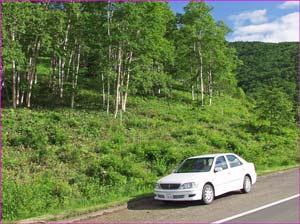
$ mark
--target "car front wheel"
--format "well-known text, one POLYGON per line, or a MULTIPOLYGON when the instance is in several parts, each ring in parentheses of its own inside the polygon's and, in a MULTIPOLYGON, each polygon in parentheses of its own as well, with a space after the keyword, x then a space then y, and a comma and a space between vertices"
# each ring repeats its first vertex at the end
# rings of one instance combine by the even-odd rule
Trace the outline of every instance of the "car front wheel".
POLYGON ((245 193, 249 193, 251 190, 252 185, 251 180, 249 176, 245 176, 244 179, 242 192, 245 193))
POLYGON ((213 202, 214 198, 214 191, 213 187, 209 184, 205 184, 207 185, 204 185, 202 195, 202 200, 204 204, 209 204, 213 202))

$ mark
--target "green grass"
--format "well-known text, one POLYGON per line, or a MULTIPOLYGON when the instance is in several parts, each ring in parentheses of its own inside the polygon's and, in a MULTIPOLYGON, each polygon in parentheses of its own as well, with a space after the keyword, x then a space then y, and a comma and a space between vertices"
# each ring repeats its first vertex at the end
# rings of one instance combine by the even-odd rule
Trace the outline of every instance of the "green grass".
POLYGON ((277 172, 282 171, 283 171, 296 168, 300 168, 299 166, 299 162, 298 164, 283 166, 272 167, 268 169, 262 170, 257 170, 257 175, 260 176, 268 174, 277 172))
POLYGON ((129 97, 128 110, 123 116, 122 123, 117 119, 113 119, 100 109, 100 95, 95 91, 81 90, 77 98, 77 110, 72 110, 65 107, 52 109, 46 107, 38 109, 3 109, 3 129, 2 133, 3 161, 3 215, 4 221, 15 221, 43 215, 63 214, 67 217, 91 211, 124 202, 138 195, 151 192, 157 179, 171 171, 184 158, 200 154, 222 152, 235 152, 249 161, 254 162, 259 173, 268 170, 280 169, 297 165, 297 127, 286 128, 279 134, 264 132, 259 129, 259 125, 251 108, 251 104, 241 100, 227 96, 216 97, 211 107, 199 108, 195 102, 191 102, 189 93, 177 90, 173 91, 173 98, 169 99, 157 98, 129 97), (80 109, 84 107, 89 109, 80 109))
POLYGON ((86 214, 102 210, 114 208, 125 205, 129 202, 134 200, 135 201, 144 198, 153 196, 152 189, 151 191, 144 193, 139 194, 135 194, 135 196, 123 196, 109 202, 104 203, 91 206, 83 207, 79 207, 69 208, 68 210, 58 211, 56 213, 31 218, 21 221, 28 222, 51 221, 61 221, 70 218, 86 214))

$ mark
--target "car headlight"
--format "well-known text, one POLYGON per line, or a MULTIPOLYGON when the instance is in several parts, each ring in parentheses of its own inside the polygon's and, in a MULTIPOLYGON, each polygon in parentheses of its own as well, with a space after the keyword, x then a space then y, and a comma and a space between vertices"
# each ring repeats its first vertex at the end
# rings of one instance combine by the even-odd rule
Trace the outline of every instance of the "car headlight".
POLYGON ((154 188, 158 189, 161 189, 160 184, 158 183, 156 183, 156 187, 154 188))
POLYGON ((185 183, 180 186, 180 189, 189 189, 196 188, 196 183, 194 182, 188 182, 190 183, 185 183))

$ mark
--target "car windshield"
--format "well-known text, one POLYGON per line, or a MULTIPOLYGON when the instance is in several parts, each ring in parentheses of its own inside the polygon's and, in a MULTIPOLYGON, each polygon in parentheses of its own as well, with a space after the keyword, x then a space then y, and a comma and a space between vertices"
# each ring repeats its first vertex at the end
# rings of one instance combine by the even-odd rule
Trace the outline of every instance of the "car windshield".
POLYGON ((201 172, 207 172, 211 169, 213 161, 214 158, 210 157, 208 158, 193 158, 185 160, 178 168, 175 172, 176 173, 184 173, 201 172))

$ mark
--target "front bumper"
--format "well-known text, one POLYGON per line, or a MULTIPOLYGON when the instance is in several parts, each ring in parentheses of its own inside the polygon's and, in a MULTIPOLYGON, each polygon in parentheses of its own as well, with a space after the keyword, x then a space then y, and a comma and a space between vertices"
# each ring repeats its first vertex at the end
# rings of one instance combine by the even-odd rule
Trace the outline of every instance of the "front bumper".
POLYGON ((202 194, 200 190, 196 189, 192 189, 188 190, 186 189, 174 190, 156 189, 154 191, 154 199, 158 200, 167 201, 190 201, 201 200, 202 198, 202 194))

